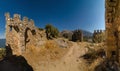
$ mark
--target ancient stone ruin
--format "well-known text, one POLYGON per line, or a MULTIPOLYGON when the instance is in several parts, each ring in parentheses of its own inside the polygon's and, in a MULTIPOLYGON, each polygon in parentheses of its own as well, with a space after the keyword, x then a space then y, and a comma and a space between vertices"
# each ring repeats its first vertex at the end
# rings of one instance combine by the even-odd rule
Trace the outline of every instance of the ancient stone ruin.
POLYGON ((106 5, 105 3, 106 7, 105 15, 106 19, 105 17, 106 29, 106 33, 107 37, 106 41, 107 47, 107 57, 109 58, 113 58, 117 61, 120 62, 119 59, 120 61, 120 0, 106 0, 106 5))
POLYGON ((94 30, 93 37, 93 42, 96 43, 100 43, 104 41, 105 41, 105 31, 103 30, 94 30))
POLYGON ((6 46, 9 46, 11 49, 13 54, 18 55, 22 55, 26 50, 27 45, 33 45, 37 47, 41 45, 45 40, 46 38, 45 31, 40 31, 36 26, 35 28, 34 22, 31 18, 30 20, 26 17, 24 17, 21 21, 21 16, 18 14, 14 14, 13 18, 11 18, 9 13, 7 13, 5 14, 6 20, 6 46))
POLYGON ((78 30, 74 30, 73 33, 72 37, 72 41, 76 41, 75 42, 77 41, 82 42, 83 40, 83 34, 82 30, 76 29, 78 30))

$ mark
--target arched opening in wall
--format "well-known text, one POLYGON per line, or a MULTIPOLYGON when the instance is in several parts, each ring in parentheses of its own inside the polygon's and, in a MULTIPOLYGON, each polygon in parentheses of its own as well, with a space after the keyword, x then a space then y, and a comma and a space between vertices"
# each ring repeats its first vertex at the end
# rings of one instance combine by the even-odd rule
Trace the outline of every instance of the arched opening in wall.
POLYGON ((116 0, 110 0, 110 2, 114 2, 116 0))
POLYGON ((30 30, 31 32, 31 29, 30 28, 26 28, 25 33, 24 37, 25 35, 25 47, 27 43, 30 42, 30 39, 28 39, 28 35, 29 36, 27 32, 30 30))
POLYGON ((11 32, 13 28, 12 26, 9 26, 9 31, 11 32))
POLYGON ((25 33, 24 37, 25 35, 25 47, 27 43, 31 41, 32 36, 36 35, 36 31, 34 30, 29 29, 31 28, 26 28, 25 33))
POLYGON ((32 34, 32 35, 36 35, 36 31, 35 30, 31 30, 32 34))
POLYGON ((14 26, 15 31, 17 32, 21 31, 20 30, 18 26, 14 26))
POLYGON ((111 52, 112 56, 115 56, 117 54, 115 53, 117 52, 113 51, 111 52))

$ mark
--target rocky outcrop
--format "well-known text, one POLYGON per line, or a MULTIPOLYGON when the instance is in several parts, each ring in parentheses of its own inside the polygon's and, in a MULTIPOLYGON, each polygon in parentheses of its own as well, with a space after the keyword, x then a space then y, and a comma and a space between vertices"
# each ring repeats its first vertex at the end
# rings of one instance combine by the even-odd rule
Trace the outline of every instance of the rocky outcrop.
POLYGON ((69 40, 73 40, 72 39, 73 32, 72 31, 64 30, 60 33, 60 36, 65 38, 69 40))

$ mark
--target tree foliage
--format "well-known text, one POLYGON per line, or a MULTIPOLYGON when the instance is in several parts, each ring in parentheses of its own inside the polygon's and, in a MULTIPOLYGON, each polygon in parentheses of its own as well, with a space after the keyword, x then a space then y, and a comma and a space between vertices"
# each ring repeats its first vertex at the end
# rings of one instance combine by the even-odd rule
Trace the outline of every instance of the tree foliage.
POLYGON ((58 37, 59 33, 59 30, 57 28, 50 24, 48 24, 45 26, 46 34, 47 38, 50 39, 58 37))

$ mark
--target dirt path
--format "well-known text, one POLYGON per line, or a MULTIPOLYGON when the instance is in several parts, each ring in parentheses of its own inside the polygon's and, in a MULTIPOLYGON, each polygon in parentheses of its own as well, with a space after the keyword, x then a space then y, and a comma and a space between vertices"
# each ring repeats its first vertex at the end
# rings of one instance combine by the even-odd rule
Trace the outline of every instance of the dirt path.
POLYGON ((38 65, 36 65, 35 71, 84 71, 88 71, 84 69, 86 69, 85 63, 84 65, 84 60, 83 60, 80 58, 79 57, 84 54, 85 54, 85 50, 84 45, 80 45, 80 47, 77 43, 73 43, 73 44, 72 48, 71 46, 69 50, 64 57, 59 60, 52 62, 48 60, 48 61, 43 62, 39 62, 38 65))

